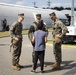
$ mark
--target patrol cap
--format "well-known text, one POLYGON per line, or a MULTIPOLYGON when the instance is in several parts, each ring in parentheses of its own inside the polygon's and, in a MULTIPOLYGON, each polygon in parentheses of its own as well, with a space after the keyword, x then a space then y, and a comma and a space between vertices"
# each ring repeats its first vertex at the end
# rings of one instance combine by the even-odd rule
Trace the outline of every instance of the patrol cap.
POLYGON ((36 14, 36 17, 41 17, 41 14, 36 14))
POLYGON ((24 13, 20 13, 20 14, 17 15, 23 17, 24 17, 24 13))
POLYGON ((53 12, 49 14, 51 18, 54 16, 56 16, 55 12, 53 12))

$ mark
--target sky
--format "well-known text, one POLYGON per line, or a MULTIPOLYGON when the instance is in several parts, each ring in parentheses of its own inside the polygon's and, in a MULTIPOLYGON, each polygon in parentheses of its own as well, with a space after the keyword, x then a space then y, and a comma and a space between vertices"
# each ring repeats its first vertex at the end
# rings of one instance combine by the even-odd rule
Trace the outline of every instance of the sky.
MULTIPOLYGON (((36 2, 36 6, 42 8, 43 7, 47 7, 47 4, 48 0, 0 0, 0 3, 4 3, 13 4, 20 5, 29 6, 33 7, 33 5, 34 7, 33 2, 36 2)), ((67 7, 71 7, 72 0, 50 0, 51 4, 50 7, 57 7, 55 6, 60 7, 60 6, 67 7)), ((76 7, 76 0, 74 0, 74 7, 76 7)))

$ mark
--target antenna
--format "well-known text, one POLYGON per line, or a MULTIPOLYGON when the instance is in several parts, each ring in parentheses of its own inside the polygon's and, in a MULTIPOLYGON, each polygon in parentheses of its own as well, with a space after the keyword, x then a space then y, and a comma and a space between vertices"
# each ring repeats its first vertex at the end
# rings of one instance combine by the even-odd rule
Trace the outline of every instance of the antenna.
POLYGON ((48 8, 50 8, 51 3, 50 0, 48 0, 47 4, 48 2, 47 6, 48 4, 48 8))
POLYGON ((35 8, 36 6, 36 2, 34 0, 33 4, 35 8))
POLYGON ((74 0, 72 0, 72 4, 71 11, 71 25, 74 26, 74 0))

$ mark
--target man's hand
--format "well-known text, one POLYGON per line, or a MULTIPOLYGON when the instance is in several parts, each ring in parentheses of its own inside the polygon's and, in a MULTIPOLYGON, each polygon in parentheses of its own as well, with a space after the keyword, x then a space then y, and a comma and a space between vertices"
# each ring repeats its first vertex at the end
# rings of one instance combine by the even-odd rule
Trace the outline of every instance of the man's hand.
POLYGON ((16 38, 13 39, 17 41, 20 39, 16 37, 16 38))
POLYGON ((15 37, 13 40, 12 44, 13 42, 13 46, 14 45, 18 44, 19 40, 19 38, 15 37))
POLYGON ((62 35, 60 34, 59 34, 55 35, 55 37, 53 38, 53 42, 54 41, 58 43, 61 42, 62 35))
POLYGON ((60 38, 63 36, 61 34, 57 34, 56 36, 55 34, 55 37, 60 38))

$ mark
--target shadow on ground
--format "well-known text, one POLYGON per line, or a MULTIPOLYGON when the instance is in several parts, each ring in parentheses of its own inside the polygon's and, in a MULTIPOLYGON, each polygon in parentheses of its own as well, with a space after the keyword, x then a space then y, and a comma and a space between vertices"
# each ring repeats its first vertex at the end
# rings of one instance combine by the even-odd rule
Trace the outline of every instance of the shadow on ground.
POLYGON ((0 46, 4 46, 9 45, 11 44, 0 44, 0 46))

